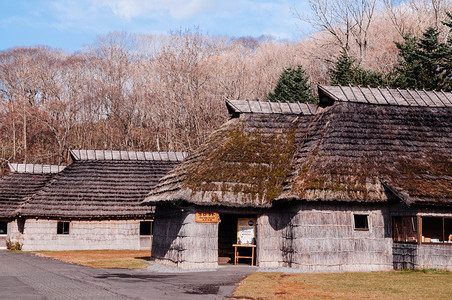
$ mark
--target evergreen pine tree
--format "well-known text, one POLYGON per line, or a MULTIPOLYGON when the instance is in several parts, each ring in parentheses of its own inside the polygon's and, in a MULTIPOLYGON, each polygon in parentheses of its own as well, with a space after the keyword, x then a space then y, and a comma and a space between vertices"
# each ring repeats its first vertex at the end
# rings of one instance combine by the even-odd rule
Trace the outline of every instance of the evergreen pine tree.
POLYGON ((288 68, 284 69, 275 87, 274 91, 269 93, 267 100, 270 101, 277 102, 275 101, 288 102, 316 103, 317 100, 314 97, 311 90, 309 79, 301 65, 298 65, 296 69, 288 68))
POLYGON ((433 90, 438 90, 442 89, 447 90, 451 90, 450 66, 451 46, 439 41, 439 30, 433 27, 428 27, 423 33, 422 38, 417 38, 410 35, 404 36, 404 43, 396 43, 399 53, 399 64, 395 69, 393 86, 403 88, 411 88, 433 90))
POLYGON ((334 67, 329 69, 330 80, 332 85, 345 85, 352 84, 354 80, 355 75, 354 60, 348 54, 344 49, 334 64, 334 67))
POLYGON ((368 86, 375 87, 385 85, 385 80, 382 74, 376 72, 363 69, 360 65, 355 65, 355 60, 351 57, 348 54, 344 49, 334 64, 334 67, 329 69, 330 80, 332 85, 347 85, 358 86, 356 85, 364 86, 368 86))

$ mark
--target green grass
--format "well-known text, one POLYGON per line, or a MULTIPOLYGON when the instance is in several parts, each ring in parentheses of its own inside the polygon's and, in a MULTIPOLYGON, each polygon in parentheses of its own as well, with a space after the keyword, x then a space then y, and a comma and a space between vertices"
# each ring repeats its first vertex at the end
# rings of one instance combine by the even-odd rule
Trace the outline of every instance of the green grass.
POLYGON ((428 269, 429 270, 356 273, 328 273, 302 274, 268 273, 257 272, 252 274, 242 281, 233 295, 238 298, 257 299, 380 299, 450 299, 452 294, 452 273, 444 271, 428 269))

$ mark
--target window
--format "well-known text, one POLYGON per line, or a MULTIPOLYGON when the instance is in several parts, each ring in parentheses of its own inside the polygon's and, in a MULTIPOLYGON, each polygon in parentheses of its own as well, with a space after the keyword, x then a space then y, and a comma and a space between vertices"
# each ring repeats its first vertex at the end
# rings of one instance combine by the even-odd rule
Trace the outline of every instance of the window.
POLYGON ((152 221, 141 221, 140 224, 140 235, 144 235, 149 236, 153 234, 153 230, 152 221))
POLYGON ((422 233, 421 242, 426 243, 452 243, 452 218, 438 217, 422 217, 421 220, 422 227, 421 230, 422 233))
POLYGON ((7 222, 1 221, 0 222, 0 234, 7 234, 7 222))
POLYGON ((394 242, 418 242, 417 218, 414 216, 410 216, 408 217, 393 217, 393 236, 394 242))
POLYGON ((57 225, 57 234, 65 234, 63 235, 69 234, 70 224, 70 222, 58 222, 57 225))
POLYGON ((369 230, 368 221, 368 215, 356 214, 354 214, 354 229, 357 230, 369 230))

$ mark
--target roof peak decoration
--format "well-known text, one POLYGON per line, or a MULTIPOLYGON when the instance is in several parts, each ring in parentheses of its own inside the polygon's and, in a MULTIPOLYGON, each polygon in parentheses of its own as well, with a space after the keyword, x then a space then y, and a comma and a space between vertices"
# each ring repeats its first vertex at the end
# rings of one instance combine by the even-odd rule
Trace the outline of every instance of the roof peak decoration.
POLYGON ((187 152, 156 152, 134 151, 101 150, 70 150, 71 157, 76 161, 88 160, 107 161, 105 160, 124 161, 177 161, 177 162, 181 161, 188 155, 187 152))
POLYGON ((275 102, 255 100, 231 100, 227 99, 226 103, 229 113, 233 115, 237 115, 241 113, 249 113, 272 114, 313 115, 317 113, 321 110, 317 104, 300 103, 298 102, 294 103, 286 102, 275 102))
POLYGON ((10 167, 11 172, 18 173, 40 174, 43 174, 58 173, 63 170, 65 166, 59 165, 55 165, 33 164, 26 164, 12 163, 8 163, 9 169, 10 167))
POLYGON ((381 87, 375 88, 355 86, 326 86, 318 85, 318 89, 320 101, 320 106, 324 107, 332 105, 335 101, 344 102, 350 102, 370 104, 381 105, 421 107, 452 107, 452 92, 415 90, 380 88, 381 87))

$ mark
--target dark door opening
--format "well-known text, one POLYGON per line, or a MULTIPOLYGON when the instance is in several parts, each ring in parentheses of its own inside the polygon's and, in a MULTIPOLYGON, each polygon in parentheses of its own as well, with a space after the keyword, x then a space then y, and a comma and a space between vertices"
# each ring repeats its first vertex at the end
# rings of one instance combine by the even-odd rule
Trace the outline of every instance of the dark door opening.
POLYGON ((7 234, 7 224, 9 224, 5 221, 0 221, 0 234, 7 234))
MULTIPOLYGON (((248 215, 226 214, 220 214, 220 219, 218 235, 218 264, 234 264, 234 252, 235 250, 233 245, 238 243, 238 234, 237 229, 238 223, 238 219, 247 218, 253 218, 255 221, 257 217, 256 215, 248 215)), ((242 255, 251 257, 252 248, 241 247, 240 251, 242 255)), ((255 245, 256 241, 255 240, 251 243, 255 245)), ((256 256, 256 252, 254 255, 256 256)))
POLYGON ((218 263, 221 264, 233 264, 234 254, 234 248, 235 247, 231 246, 237 242, 237 215, 225 214, 220 214, 220 219, 218 237, 218 263))

